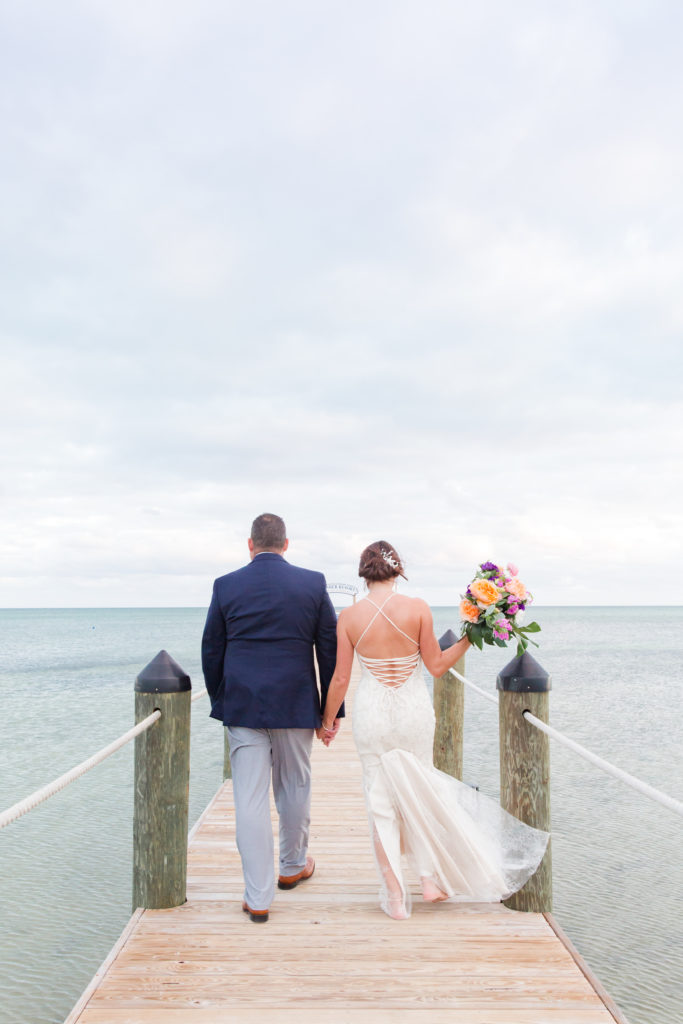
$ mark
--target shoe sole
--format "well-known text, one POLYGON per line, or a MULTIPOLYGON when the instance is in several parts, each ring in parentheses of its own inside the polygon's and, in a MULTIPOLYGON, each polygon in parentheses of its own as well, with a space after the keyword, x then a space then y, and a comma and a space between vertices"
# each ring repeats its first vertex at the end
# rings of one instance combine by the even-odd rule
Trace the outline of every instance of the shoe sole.
POLYGON ((315 871, 315 863, 313 869, 309 875, 305 875, 293 881, 285 881, 278 879, 278 888, 281 890, 290 890, 294 888, 299 884, 311 878, 315 871))
POLYGON ((270 912, 266 911, 261 913, 252 912, 248 907, 242 907, 243 912, 249 915, 251 921, 255 923, 264 923, 268 921, 269 913, 270 912))

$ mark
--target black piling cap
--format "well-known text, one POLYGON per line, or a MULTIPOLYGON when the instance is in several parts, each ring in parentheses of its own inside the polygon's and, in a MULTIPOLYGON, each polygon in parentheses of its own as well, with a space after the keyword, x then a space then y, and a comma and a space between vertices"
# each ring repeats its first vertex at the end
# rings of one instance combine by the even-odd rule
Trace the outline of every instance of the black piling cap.
POLYGON ((497 676, 497 690, 519 693, 538 692, 548 692, 551 688, 551 677, 533 657, 529 652, 525 651, 521 656, 517 656, 505 666, 497 676))
POLYGON ((144 693, 177 693, 191 690, 191 680, 181 667, 165 650, 161 650, 139 674, 135 679, 134 691, 144 693))
POLYGON ((442 651, 455 644, 458 640, 458 638, 450 628, 438 639, 439 646, 442 651))

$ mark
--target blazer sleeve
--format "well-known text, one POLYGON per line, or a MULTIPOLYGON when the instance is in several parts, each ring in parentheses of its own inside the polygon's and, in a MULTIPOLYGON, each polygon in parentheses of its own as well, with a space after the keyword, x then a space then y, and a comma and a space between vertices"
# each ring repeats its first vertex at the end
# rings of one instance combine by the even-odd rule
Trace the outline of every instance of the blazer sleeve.
POLYGON ((214 584, 212 598, 209 608, 202 638, 202 665, 205 682, 213 710, 218 702, 222 700, 224 684, 224 662, 227 639, 225 621, 217 594, 216 582, 214 584))
MULTIPOLYGON (((337 618, 327 590, 325 581, 323 576, 323 593, 320 605, 315 640, 315 647, 320 679, 321 693, 321 705, 324 709, 328 689, 335 669, 337 644, 336 636, 337 618)), ((344 717, 346 713, 343 702, 336 717, 344 717)))

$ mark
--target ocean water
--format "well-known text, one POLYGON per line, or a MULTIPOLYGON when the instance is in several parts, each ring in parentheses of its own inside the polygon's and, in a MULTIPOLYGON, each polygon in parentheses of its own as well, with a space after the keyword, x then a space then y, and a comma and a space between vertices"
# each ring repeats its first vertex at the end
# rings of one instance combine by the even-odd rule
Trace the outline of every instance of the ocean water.
MULTIPOLYGON (((0 1024, 60 1024, 119 935, 130 914, 133 744, 0 833, 0 1024)), ((554 914, 632 1024, 673 1024, 683 1018, 683 876, 680 819, 551 742, 554 892, 554 914)), ((205 614, 203 609, 0 610, 0 692, 2 703, 0 750, 0 809, 4 809, 99 749, 133 724, 133 679, 161 648, 167 649, 200 687, 199 643, 205 614)), ((557 728, 640 778, 680 798, 683 794, 683 608, 538 608, 534 613, 541 626, 539 660, 552 676, 551 721, 557 728)), ((465 779, 491 795, 498 795, 497 712, 493 704, 466 692, 465 779)), ((193 823, 222 781, 223 731, 209 718, 206 700, 193 704, 190 819, 193 823)), ((467 655, 467 675, 493 693, 496 674, 515 652, 491 648, 467 655)), ((455 609, 435 608, 436 635, 457 626, 455 609)))

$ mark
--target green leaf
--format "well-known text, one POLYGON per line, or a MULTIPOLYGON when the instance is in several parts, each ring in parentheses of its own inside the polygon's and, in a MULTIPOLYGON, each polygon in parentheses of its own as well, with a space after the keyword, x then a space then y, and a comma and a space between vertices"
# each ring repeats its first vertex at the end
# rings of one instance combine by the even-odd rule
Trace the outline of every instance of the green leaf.
POLYGON ((539 644, 535 641, 528 637, 525 637, 520 635, 518 639, 521 643, 523 641, 525 645, 525 648, 530 644, 539 649, 539 644))
POLYGON ((541 631, 541 627, 534 621, 525 626, 520 628, 523 632, 527 632, 536 633, 541 631))

